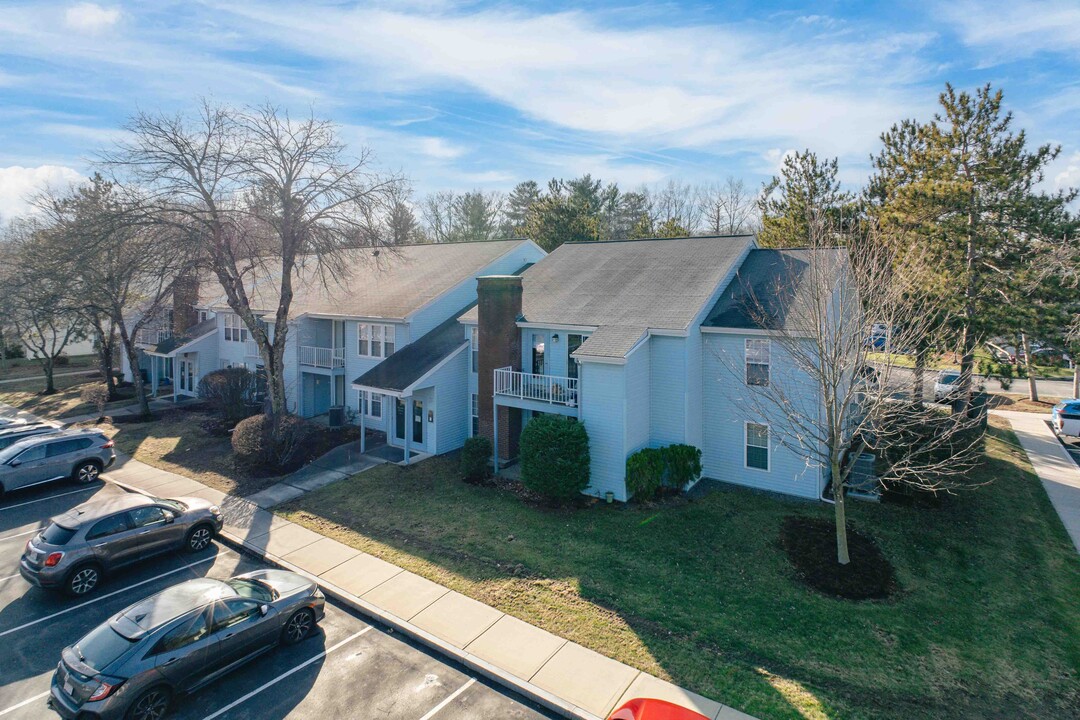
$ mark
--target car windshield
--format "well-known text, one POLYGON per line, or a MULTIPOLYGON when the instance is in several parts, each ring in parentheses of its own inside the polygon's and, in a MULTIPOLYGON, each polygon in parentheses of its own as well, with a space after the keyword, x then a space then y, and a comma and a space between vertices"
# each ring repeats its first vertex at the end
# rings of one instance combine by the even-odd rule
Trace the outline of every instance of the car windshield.
POLYGON ((176 511, 178 513, 182 513, 188 509, 187 505, 179 501, 170 499, 158 498, 154 498, 155 502, 176 511))
POLYGON ((226 580, 227 584, 236 591, 237 595, 243 598, 249 598, 261 602, 268 602, 274 600, 274 591, 268 586, 258 581, 245 579, 234 579, 226 580))
POLYGON ((133 645, 134 641, 125 638, 111 628, 109 624, 105 623, 99 626, 76 644, 73 649, 82 662, 96 671, 101 672, 120 657, 133 645))
POLYGON ((47 544, 61 546, 67 544, 77 531, 54 523, 52 523, 45 528, 41 535, 42 540, 47 544))
POLYGON ((946 373, 941 375, 940 383, 948 385, 955 384, 959 379, 959 375, 952 373, 946 373))

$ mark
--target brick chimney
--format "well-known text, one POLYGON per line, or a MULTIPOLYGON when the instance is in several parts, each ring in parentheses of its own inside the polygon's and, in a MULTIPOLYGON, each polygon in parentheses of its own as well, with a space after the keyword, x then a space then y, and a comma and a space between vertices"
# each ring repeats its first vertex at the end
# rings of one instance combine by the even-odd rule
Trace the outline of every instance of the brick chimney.
POLYGON ((494 442, 497 430, 500 460, 508 460, 517 456, 521 426, 521 409, 499 407, 499 427, 495 429, 493 408, 494 370, 510 366, 515 370, 521 370, 521 334, 516 322, 522 311, 522 277, 499 275, 478 277, 478 402, 480 434, 494 442))
POLYGON ((196 271, 191 270, 185 273, 174 281, 172 294, 173 300, 173 333, 177 336, 182 336, 191 327, 198 323, 198 314, 194 306, 198 303, 199 291, 199 281, 196 271))

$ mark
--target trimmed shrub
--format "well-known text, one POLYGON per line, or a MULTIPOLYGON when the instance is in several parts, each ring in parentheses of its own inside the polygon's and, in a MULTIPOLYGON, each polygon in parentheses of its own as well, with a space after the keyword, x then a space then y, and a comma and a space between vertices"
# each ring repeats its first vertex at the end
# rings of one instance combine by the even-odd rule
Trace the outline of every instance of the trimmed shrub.
POLYGON ((80 392, 80 399, 85 403, 92 405, 98 412, 99 418, 103 416, 105 408, 109 400, 109 389, 106 383, 101 382, 99 383, 91 383, 84 385, 80 392))
POLYGON ((70 360, 69 356, 65 355, 60 355, 55 357, 53 361, 53 367, 66 367, 70 365, 70 360))
POLYGON ((665 472, 664 483, 670 487, 679 490, 700 477, 702 470, 701 458, 702 454, 701 450, 695 446, 684 444, 673 444, 662 449, 665 463, 665 472))
POLYGON ((492 444, 486 437, 474 436, 466 440, 460 455, 460 470, 464 481, 472 483, 481 483, 491 475, 490 461, 493 453, 492 444))
POLYGON ((638 500, 649 500, 655 497, 663 484, 665 467, 664 454, 661 449, 649 448, 644 448, 632 454, 627 460, 626 467, 626 484, 631 496, 638 500))
POLYGON ((521 479, 527 489, 554 500, 572 500, 585 490, 589 483, 590 475, 590 461, 588 435, 582 423, 557 415, 542 415, 532 419, 521 432, 520 443, 521 479))
POLYGON ((198 383, 197 394, 216 413, 227 423, 236 423, 252 414, 251 403, 255 395, 256 385, 256 375, 242 366, 212 371, 204 376, 198 383))
POLYGON ((285 471, 293 469, 305 460, 304 444, 311 437, 313 429, 307 421, 295 415, 285 415, 278 418, 275 429, 274 417, 268 415, 257 415, 246 418, 237 424, 232 435, 232 446, 238 461, 253 466, 272 467, 285 471))

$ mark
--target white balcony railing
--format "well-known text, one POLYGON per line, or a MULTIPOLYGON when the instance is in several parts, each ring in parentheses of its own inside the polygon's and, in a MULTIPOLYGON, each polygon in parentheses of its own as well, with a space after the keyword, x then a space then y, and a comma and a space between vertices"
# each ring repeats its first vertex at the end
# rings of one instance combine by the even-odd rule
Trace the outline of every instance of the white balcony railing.
POLYGON ((245 343, 245 356, 251 358, 259 358, 261 355, 258 344, 254 341, 248 339, 245 343))
POLYGON ((543 375, 515 371, 509 367, 494 370, 494 394, 524 399, 533 400, 572 407, 576 407, 578 403, 578 378, 543 375))
POLYGON ((344 368, 344 348, 334 348, 307 346, 300 346, 300 364, 304 366, 323 368, 344 368))
POLYGON ((173 336, 170 330, 146 328, 141 328, 136 335, 136 343, 143 345, 157 345, 173 336))

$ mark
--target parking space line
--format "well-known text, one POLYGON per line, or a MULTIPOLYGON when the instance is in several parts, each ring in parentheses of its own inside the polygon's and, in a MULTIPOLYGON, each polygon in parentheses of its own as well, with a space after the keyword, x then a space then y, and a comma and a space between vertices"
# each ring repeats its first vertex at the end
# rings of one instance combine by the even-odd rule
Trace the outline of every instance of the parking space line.
POLYGON ((430 720, 441 710, 476 682, 476 678, 470 678, 469 680, 420 718, 420 720, 430 720))
POLYGON ((17 704, 0 711, 0 717, 14 711, 31 703, 46 697, 50 694, 50 690, 29 698, 17 704))
POLYGON ((203 720, 212 720, 224 714, 258 694, 281 681, 328 655, 342 646, 373 629, 373 625, 366 627, 318 654, 267 682, 210 715, 206 716, 203 720))
POLYGON ((0 537, 0 542, 28 535, 35 533, 40 532, 42 528, 38 527, 28 531, 20 533, 0 537))
POLYGON ((167 576, 190 569, 195 566, 216 560, 220 557, 222 552, 232 552, 222 549, 219 553, 211 557, 187 564, 175 569, 138 582, 67 608, 49 615, 0 632, 1 637, 38 624, 78 609, 109 598, 132 589, 155 581, 167 576))
POLYGON ((3 582, 7 580, 15 578, 20 576, 18 572, 16 574, 0 578, 0 582, 3 582))
POLYGON ((81 489, 28 501, 21 503, 0 507, 0 511, 9 510, 40 502, 46 501, 70 495, 98 489, 104 486, 104 483, 94 485, 82 488, 81 489))

